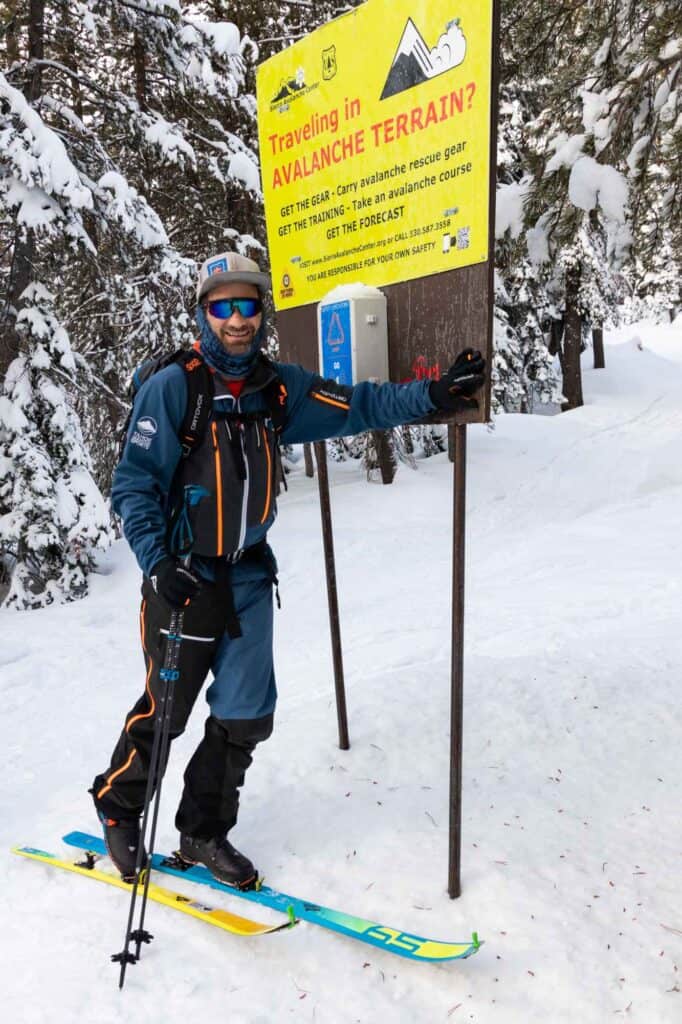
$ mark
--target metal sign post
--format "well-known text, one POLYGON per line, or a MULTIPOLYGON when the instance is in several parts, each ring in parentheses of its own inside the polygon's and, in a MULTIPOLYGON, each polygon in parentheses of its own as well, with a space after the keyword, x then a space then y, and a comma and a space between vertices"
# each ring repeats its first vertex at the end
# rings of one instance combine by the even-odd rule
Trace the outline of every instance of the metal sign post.
POLYGON ((316 442, 314 446, 318 470, 318 479, 328 600, 336 701, 340 749, 347 751, 350 747, 348 727, 343 665, 343 660, 333 538, 330 495, 327 467, 326 442, 316 442))
POLYGON ((453 537, 451 678, 449 840, 448 893, 452 899, 461 895, 461 829, 462 805, 463 687, 464 620, 465 598, 465 527, 466 505, 466 425, 458 424, 455 428, 455 456, 453 476, 453 537))

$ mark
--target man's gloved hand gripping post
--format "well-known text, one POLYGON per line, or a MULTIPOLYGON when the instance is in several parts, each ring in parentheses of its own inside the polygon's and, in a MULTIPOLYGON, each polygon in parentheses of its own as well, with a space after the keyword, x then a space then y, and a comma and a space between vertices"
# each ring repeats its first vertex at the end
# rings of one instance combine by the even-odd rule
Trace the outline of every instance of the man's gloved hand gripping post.
POLYGON ((125 879, 134 875, 157 710, 162 697, 162 675, 172 609, 183 610, 182 639, 170 728, 170 740, 181 734, 209 672, 213 676, 205 695, 209 707, 203 737, 184 771, 184 787, 175 822, 180 834, 179 853, 188 864, 203 863, 222 883, 247 888, 258 881, 255 865, 227 839, 237 820, 240 790, 257 744, 271 736, 277 694, 272 650, 273 594, 278 569, 266 535, 275 518, 279 444, 311 442, 412 423, 434 415, 478 407, 475 395, 484 382, 485 362, 473 348, 461 353, 441 380, 343 386, 299 366, 272 361, 263 354, 263 299, 270 286, 269 277, 251 260, 230 251, 206 259, 200 268, 196 290, 198 335, 193 352, 173 355, 147 375, 136 394, 126 443, 113 479, 112 501, 143 574, 140 631, 146 674, 142 694, 128 713, 106 768, 95 776, 91 791, 112 860, 125 879))
POLYGON ((429 387, 430 396, 437 410, 451 412, 465 411, 478 408, 478 403, 474 395, 485 383, 485 361, 480 352, 468 347, 457 358, 445 375, 436 381, 432 381, 429 387))

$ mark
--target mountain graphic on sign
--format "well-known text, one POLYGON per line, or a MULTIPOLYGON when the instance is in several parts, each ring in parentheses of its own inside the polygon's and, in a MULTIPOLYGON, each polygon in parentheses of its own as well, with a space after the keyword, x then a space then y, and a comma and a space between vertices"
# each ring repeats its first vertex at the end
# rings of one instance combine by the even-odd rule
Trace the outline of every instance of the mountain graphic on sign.
POLYGON ((465 58, 467 45, 458 20, 451 21, 433 49, 429 47, 412 19, 408 18, 380 98, 382 100, 419 85, 458 66, 465 58))

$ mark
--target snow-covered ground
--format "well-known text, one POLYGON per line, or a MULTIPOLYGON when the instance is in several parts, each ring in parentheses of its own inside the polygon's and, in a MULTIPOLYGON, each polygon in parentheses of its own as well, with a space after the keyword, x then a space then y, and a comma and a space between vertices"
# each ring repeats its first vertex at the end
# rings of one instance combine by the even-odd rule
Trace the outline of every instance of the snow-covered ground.
MULTIPOLYGON (((122 893, 11 856, 9 847, 24 843, 64 853, 59 836, 71 829, 96 827, 86 788, 104 766, 124 713, 142 688, 137 631, 138 572, 124 544, 116 544, 85 602, 28 613, 0 612, 2 794, 0 823, 2 1014, 12 1024, 148 1024, 217 1020, 229 1024, 476 1021, 485 1024, 600 1024, 620 1018, 640 1024, 674 1024, 682 1019, 682 860, 680 760, 682 327, 637 326, 610 335, 604 371, 585 370, 586 407, 559 417, 501 417, 494 431, 470 429, 462 898, 446 898, 447 853, 451 468, 444 455, 401 470, 393 487, 366 484, 356 463, 330 467, 352 750, 338 751, 316 484, 295 470, 272 537, 281 566, 283 609, 276 617, 280 703, 274 737, 259 750, 248 778, 235 839, 276 887, 420 934, 463 941, 476 929, 486 944, 471 960, 439 965, 411 963, 310 925, 254 939, 236 938, 152 904, 147 921, 156 938, 119 993, 110 954, 121 948, 128 901, 122 893)), ((204 712, 198 707, 187 733, 176 743, 165 785, 158 848, 174 846, 173 818, 184 764, 201 734, 204 712)), ((224 906, 269 921, 273 915, 226 896, 224 906)))

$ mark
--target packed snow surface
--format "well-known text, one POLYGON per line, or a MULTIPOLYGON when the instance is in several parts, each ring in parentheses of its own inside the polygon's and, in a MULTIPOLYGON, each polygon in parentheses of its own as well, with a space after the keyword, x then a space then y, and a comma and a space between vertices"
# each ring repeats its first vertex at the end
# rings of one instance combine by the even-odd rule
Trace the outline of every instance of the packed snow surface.
MULTIPOLYGON (((469 428, 462 897, 447 898, 451 468, 444 455, 401 469, 393 486, 367 485, 357 463, 330 466, 351 741, 350 752, 338 750, 316 482, 294 469, 272 539, 280 561, 283 608, 275 621, 280 702, 274 737, 257 751, 232 839, 254 858, 270 885, 434 939, 466 940, 475 929, 486 943, 473 959, 441 965, 412 963, 308 924, 261 938, 236 938, 153 904, 146 920, 155 937, 119 992, 110 954, 121 949, 128 901, 121 892, 11 856, 12 844, 30 844, 64 854, 63 832, 97 827, 86 789, 106 761, 125 712, 144 686, 137 634, 138 572, 123 542, 115 546, 85 601, 38 612, 0 612, 2 713, 2 1017, 14 1024, 140 1024, 216 1020, 231 1024, 474 1021, 484 1024, 600 1024, 621 1019, 638 1024, 674 1024, 682 1018, 679 965, 682 959, 680 720, 682 324, 667 329, 638 324, 611 336, 605 371, 592 371, 585 353, 585 408, 557 417, 503 416, 493 430, 469 428)), ((173 819, 183 768, 201 734, 205 710, 197 707, 186 734, 176 742, 165 784, 158 847, 169 851, 176 842, 173 819)), ((201 888, 199 898, 267 921, 274 913, 201 888)))

